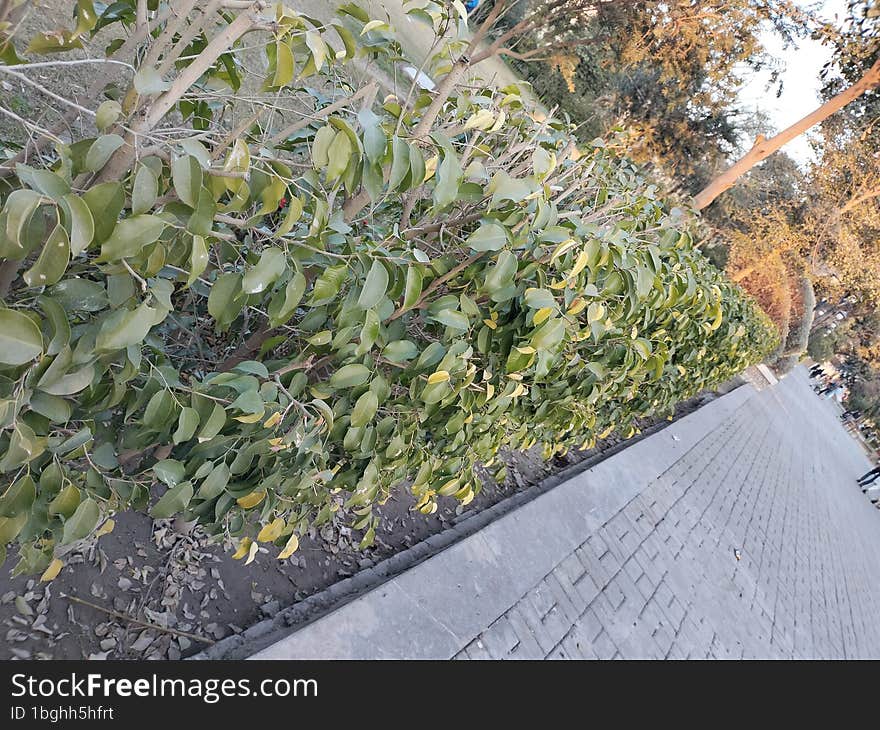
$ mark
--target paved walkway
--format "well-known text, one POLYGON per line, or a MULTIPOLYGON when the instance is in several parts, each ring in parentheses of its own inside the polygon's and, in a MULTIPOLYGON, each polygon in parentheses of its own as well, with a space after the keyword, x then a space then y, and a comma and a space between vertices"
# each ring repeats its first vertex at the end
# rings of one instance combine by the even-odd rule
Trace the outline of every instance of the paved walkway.
POLYGON ((408 571, 256 654, 254 658, 600 658, 880 657, 880 515, 853 482, 869 465, 864 455, 839 424, 835 407, 811 392, 802 367, 774 386, 758 393, 747 385, 564 483, 408 571))

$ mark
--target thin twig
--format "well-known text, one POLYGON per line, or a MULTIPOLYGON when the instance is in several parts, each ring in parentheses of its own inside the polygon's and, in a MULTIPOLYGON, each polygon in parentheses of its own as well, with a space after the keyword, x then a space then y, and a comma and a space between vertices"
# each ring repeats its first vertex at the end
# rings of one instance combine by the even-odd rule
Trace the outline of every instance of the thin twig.
POLYGON ((212 645, 217 642, 211 639, 191 633, 175 629, 163 627, 155 624, 137 619, 122 613, 85 600, 78 597, 61 593, 60 596, 70 601, 84 605, 91 608, 105 613, 121 620, 129 622, 150 629, 190 639, 212 645))

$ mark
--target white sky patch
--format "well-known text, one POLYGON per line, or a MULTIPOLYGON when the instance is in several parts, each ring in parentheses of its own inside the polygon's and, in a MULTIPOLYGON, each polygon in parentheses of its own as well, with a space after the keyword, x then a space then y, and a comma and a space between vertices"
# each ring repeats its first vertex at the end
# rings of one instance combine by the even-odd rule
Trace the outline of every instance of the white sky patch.
MULTIPOLYGON (((785 48, 782 40, 775 32, 763 32, 761 40, 770 55, 783 61, 784 69, 780 76, 783 84, 782 95, 776 98, 777 85, 769 86, 770 70, 757 73, 746 71, 747 80, 739 92, 739 98, 744 109, 761 111, 766 114, 774 128, 773 133, 780 131, 812 111, 820 104, 819 95, 822 84, 819 74, 823 66, 831 57, 832 50, 811 39, 798 40, 796 44, 785 48)), ((815 156, 810 144, 808 132, 782 147, 785 152, 801 165, 814 160, 815 156)), ((820 14, 823 19, 834 22, 836 17, 838 21, 846 16, 846 0, 826 0, 822 4, 820 14)), ((804 8, 813 3, 799 2, 804 8)))

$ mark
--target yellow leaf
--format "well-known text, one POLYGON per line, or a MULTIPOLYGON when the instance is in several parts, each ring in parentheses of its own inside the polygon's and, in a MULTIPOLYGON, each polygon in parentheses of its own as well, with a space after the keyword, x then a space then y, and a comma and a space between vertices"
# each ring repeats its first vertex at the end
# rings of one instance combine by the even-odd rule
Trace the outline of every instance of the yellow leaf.
POLYGON ((299 540, 297 535, 293 533, 288 540, 284 548, 278 556, 278 560, 284 560, 291 556, 298 548, 299 544, 299 540))
POLYGON ((262 490, 258 490, 237 499, 238 505, 245 509, 250 509, 260 504, 266 496, 266 491, 262 490))
POLYGON ((575 278, 586 266, 589 260, 589 256, 586 250, 582 250, 576 260, 574 266, 569 274, 569 278, 575 278))
POLYGON ((432 374, 428 377, 427 381, 429 385, 438 383, 447 382, 450 380, 450 375, 448 371, 442 370, 438 370, 432 374))
POLYGON ((258 413, 247 415, 234 417, 234 419, 240 422, 245 423, 254 423, 258 421, 263 417, 263 413, 258 413))
POLYGON ((263 424, 264 428, 269 428, 273 427, 279 423, 282 419, 280 412, 276 412, 269 417, 263 424))
POLYGON ((245 537, 239 544, 238 548, 232 556, 233 559, 239 560, 243 558, 247 555, 251 545, 252 541, 249 537, 245 537))
POLYGON ((454 495, 456 499, 458 499, 463 506, 465 506, 471 502, 475 496, 470 484, 467 484, 458 492, 454 495))
POLYGON ((483 322, 486 326, 493 330, 497 329, 497 325, 495 321, 488 319, 484 319, 483 322))
POLYGON ((572 303, 570 307, 568 308, 567 313, 571 315, 575 315, 579 313, 584 310, 588 302, 582 297, 577 297, 572 303))
POLYGON ((58 575, 64 564, 59 558, 54 558, 40 577, 40 582, 48 582, 54 579, 58 575))
POLYGON ((466 131, 473 129, 486 130, 493 126, 495 120, 495 116, 489 109, 481 109, 468 119, 463 128, 466 131))
POLYGON ((488 131, 492 133, 499 131, 504 125, 506 121, 506 114, 503 110, 500 111, 496 120, 492 127, 488 131))
POLYGON ((257 542, 252 542, 249 548, 247 561, 246 559, 245 564, 246 565, 250 564, 254 559, 259 549, 259 546, 257 542))
POLYGON ((557 290, 564 289, 568 284, 568 280, 560 280, 549 285, 549 289, 557 290))
POLYGON ((549 318, 553 311, 552 307, 545 307, 536 311, 533 320, 533 324, 536 326, 541 324, 549 318))
POLYGON ((115 521, 112 519, 107 519, 104 523, 96 532, 96 537, 111 533, 115 527, 115 521))
POLYGON ((277 518, 276 519, 262 527, 257 537, 257 542, 274 542, 280 536, 286 524, 283 518, 277 518))
POLYGON ((577 243, 576 239, 570 238, 557 245, 551 257, 551 262, 565 253, 577 243))
POLYGON ((439 156, 436 155, 425 161, 425 176, 424 180, 425 182, 431 179, 434 175, 436 171, 439 159, 439 156))
POLYGON ((457 476, 450 479, 437 490, 437 493, 442 496, 449 496, 455 493, 459 489, 458 484, 460 477, 457 476))
POLYGON ((493 397, 495 390, 495 386, 491 383, 487 383, 486 390, 487 401, 493 397))
MULTIPOLYGON (((536 352, 535 348, 531 346, 524 347, 516 347, 516 350, 522 354, 528 355, 536 352)), ((512 373, 509 377, 513 377, 512 373)))
POLYGON ((511 397, 518 397, 526 392, 526 388, 522 383, 518 383, 516 387, 512 393, 511 392, 511 397))

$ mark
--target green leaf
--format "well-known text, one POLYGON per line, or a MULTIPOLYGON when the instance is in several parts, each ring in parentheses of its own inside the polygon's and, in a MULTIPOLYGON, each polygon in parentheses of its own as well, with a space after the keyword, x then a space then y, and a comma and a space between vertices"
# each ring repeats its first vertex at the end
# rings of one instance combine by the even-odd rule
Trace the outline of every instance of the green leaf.
POLYGON ((42 200, 42 196, 35 191, 23 189, 11 191, 7 198, 4 209, 7 214, 6 221, 6 237, 15 247, 21 250, 21 257, 15 258, 17 261, 27 253, 21 241, 21 233, 42 200))
POLYGON ((261 293, 277 280, 286 269, 286 258, 284 253, 280 248, 271 247, 262 250, 258 263, 244 274, 241 284, 242 291, 248 294, 261 293))
POLYGON ((101 170, 109 160, 113 153, 124 144, 124 140, 118 134, 106 134, 100 136, 93 142, 88 151, 85 158, 85 169, 92 172, 97 172, 101 170))
POLYGON ((449 309, 443 309, 431 315, 431 319, 439 322, 449 327, 460 330, 466 330, 470 327, 468 318, 460 311, 449 309))
POLYGON ((296 271, 286 285, 284 289, 276 294, 270 303, 269 309, 270 325, 275 328, 287 321, 296 309, 302 298, 307 284, 305 276, 301 272, 296 271))
POLYGON ((332 300, 338 293, 342 285, 349 276, 349 267, 345 264, 341 264, 337 266, 327 267, 314 283, 311 296, 308 302, 309 306, 318 306, 332 300))
POLYGON ((48 512, 50 516, 61 515, 67 519, 74 514, 81 502, 81 494, 79 489, 73 484, 67 484, 49 504, 48 508, 48 512))
POLYGON ((121 259, 138 255, 144 247, 158 240, 168 223, 157 216, 149 214, 142 214, 133 216, 119 221, 109 238, 102 244, 100 260, 105 261, 117 261, 121 259))
POLYGON ((192 499, 194 492, 191 481, 184 481, 168 489, 150 510, 150 515, 155 519, 166 519, 184 511, 192 499))
POLYGON ((164 459, 153 465, 153 471, 157 478, 168 486, 173 487, 182 481, 185 473, 185 467, 183 463, 174 459, 164 459))
POLYGON ((382 356, 394 363, 402 363, 406 361, 411 360, 418 356, 419 352, 419 348, 412 341, 406 340, 398 340, 390 342, 386 345, 382 352, 382 356))
POLYGON ((312 144, 312 163, 315 168, 320 170, 326 167, 329 161, 329 151, 337 135, 336 131, 331 125, 327 124, 318 129, 312 144))
POLYGON ((151 329, 157 322, 157 316, 158 310, 151 307, 145 302, 133 310, 124 309, 113 312, 105 320, 96 338, 95 349, 99 352, 111 352, 142 343, 151 329))
POLYGON ((392 139, 392 154, 393 158, 388 187, 389 192, 398 189, 410 172, 409 146, 402 140, 395 135, 392 139))
POLYGON ((422 292, 423 282, 423 277, 420 269, 416 266, 410 265, 407 270, 403 308, 407 310, 417 303, 422 292))
POLYGON ((524 299, 527 306, 533 309, 552 308, 556 308, 556 302, 552 294, 549 290, 541 288, 530 288, 525 291, 524 299))
POLYGON ((198 489, 197 496, 199 499, 208 500, 213 499, 221 494, 228 484, 230 476, 230 469, 225 463, 221 462, 215 466, 204 480, 198 489))
POLYGON ((67 374, 46 384, 41 381, 39 386, 41 390, 47 393, 58 396, 72 395, 79 392, 89 386, 94 378, 95 374, 95 367, 90 363, 75 371, 67 374))
POLYGON ((350 425, 353 427, 361 427, 372 421, 378 409, 378 397, 373 391, 368 390, 359 397, 352 411, 350 425))
POLYGON ((72 408, 70 403, 63 398, 38 391, 33 394, 30 399, 29 406, 31 410, 44 416, 50 420, 50 422, 57 424, 65 424, 69 421, 72 414, 72 408))
POLYGON ((241 274, 231 272, 218 277, 214 283, 208 298, 208 312, 216 321, 218 329, 222 330, 228 327, 237 316, 243 307, 243 300, 241 288, 242 278, 241 274))
POLYGON ((78 311, 87 312, 99 311, 108 305, 108 299, 104 287, 94 281, 78 278, 68 278, 60 282, 52 288, 52 295, 66 310, 74 312, 78 311))
POLYGON ((198 440, 200 443, 208 441, 216 436, 221 430, 225 424, 226 420, 226 412, 222 405, 215 403, 211 414, 201 429, 198 434, 198 440))
POLYGON ((43 342, 39 327, 31 318, 19 312, 9 309, 0 309, 0 364, 15 366, 22 365, 31 361, 43 353, 43 342))
POLYGON ((77 48, 82 48, 82 42, 69 31, 65 30, 66 31, 44 32, 39 33, 32 37, 27 47, 26 52, 31 53, 43 54, 57 52, 65 52, 77 48))
POLYGON ((333 181, 341 177, 347 168, 352 155, 352 145, 347 133, 340 131, 335 134, 334 139, 327 152, 328 158, 326 169, 326 176, 329 181, 333 181))
POLYGON ((69 344, 71 333, 70 325, 66 313, 60 304, 54 299, 46 295, 41 295, 37 301, 47 316, 52 327, 53 334, 49 345, 45 348, 48 355, 57 355, 65 346, 69 344))
POLYGON ((185 155, 174 160, 172 167, 172 180, 175 192, 181 201, 192 208, 196 208, 199 200, 199 195, 202 185, 202 169, 197 159, 190 155, 185 155))
POLYGON ((360 342, 355 352, 360 356, 371 350, 379 334, 380 328, 380 323, 376 310, 370 309, 365 314, 364 324, 360 333, 360 342))
POLYGON ((106 182, 95 186, 83 193, 82 198, 91 212, 94 224, 94 240, 99 243, 107 239, 116 226, 119 214, 123 207, 125 201, 125 197, 122 185, 117 182, 106 182))
POLYGON ((333 26, 340 38, 345 48, 346 52, 345 59, 351 59, 355 57, 357 49, 357 45, 354 37, 349 30, 338 22, 334 22, 333 26))
POLYGON ((200 421, 198 412, 194 408, 186 407, 182 409, 178 419, 178 425, 172 437, 174 443, 177 444, 185 442, 191 439, 195 433, 200 421))
POLYGON ((294 72, 294 56, 293 52, 288 44, 282 41, 276 41, 275 48, 275 56, 276 62, 275 71, 272 83, 272 87, 280 87, 285 86, 293 80, 294 72))
POLYGON ((281 224, 275 233, 275 236, 280 237, 286 236, 292 229, 294 224, 298 221, 302 214, 303 210, 303 204, 301 200, 294 196, 289 199, 289 205, 288 210, 281 224))
POLYGON ((70 186, 67 180, 51 170, 37 169, 18 163, 15 167, 16 173, 20 181, 29 187, 56 201, 70 193, 70 186))
POLYGON ((143 420, 145 426, 157 431, 163 431, 169 426, 168 422, 173 413, 175 404, 172 394, 167 389, 160 389, 151 396, 144 411, 143 420))
POLYGON ((0 498, 0 517, 15 517, 30 510, 36 498, 36 486, 30 475, 24 475, 9 486, 0 498))
POLYGON ((496 292, 506 287, 512 282, 518 266, 516 257, 512 252, 505 250, 499 253, 496 264, 489 269, 485 279, 484 289, 491 294, 496 292))
MULTIPOLYGON (((158 179, 154 171, 147 165, 142 164, 138 166, 135 176, 131 194, 131 199, 132 215, 138 215, 142 214, 152 209, 158 196, 158 179)), ((188 157, 183 159, 193 159, 188 157)))
POLYGON ((48 238, 39 257, 32 267, 25 272, 22 278, 29 287, 39 287, 50 286, 58 282, 66 270, 70 260, 70 245, 67 232, 59 223, 48 238))
POLYGON ((93 240, 95 231, 95 224, 90 210, 83 199, 73 194, 67 194, 63 199, 67 206, 70 217, 69 227, 70 253, 73 258, 86 250, 93 240))
POLYGON ((433 200, 435 207, 439 210, 447 207, 458 199, 459 187, 462 177, 462 172, 458 157, 451 149, 447 148, 440 163, 436 176, 437 181, 433 194, 433 200))
POLYGON ((97 503, 93 498, 88 498, 79 504, 72 516, 65 521, 61 543, 63 545, 82 539, 90 535, 96 526, 100 517, 100 511, 97 503))
POLYGON ((467 245, 475 251, 495 251, 501 249, 507 242, 507 233, 503 226, 495 222, 484 222, 466 241, 467 245))
POLYGON ((352 364, 344 366, 335 372, 330 378, 329 382, 330 386, 336 389, 354 387, 364 383, 370 378, 370 370, 362 364, 352 364))
POLYGON ((389 279, 388 273, 384 265, 377 259, 373 259, 371 266, 358 299, 358 306, 362 309, 370 309, 380 302, 386 295, 389 279))
POLYGON ((190 255, 190 271, 187 280, 187 286, 191 286, 201 275, 207 267, 209 257, 205 239, 201 236, 195 235, 193 238, 192 247, 190 255))

